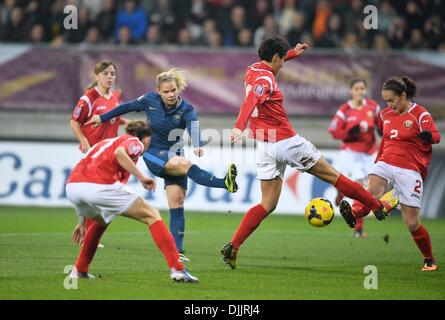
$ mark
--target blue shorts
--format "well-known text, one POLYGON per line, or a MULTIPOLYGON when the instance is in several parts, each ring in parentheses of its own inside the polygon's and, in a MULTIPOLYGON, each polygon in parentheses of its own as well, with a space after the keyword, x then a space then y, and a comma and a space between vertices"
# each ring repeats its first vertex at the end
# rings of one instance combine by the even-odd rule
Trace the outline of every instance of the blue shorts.
POLYGON ((150 148, 143 154, 143 159, 148 169, 156 176, 164 179, 164 188, 169 185, 177 185, 187 190, 187 176, 181 177, 174 176, 170 176, 165 174, 165 163, 171 158, 175 156, 181 156, 181 153, 174 153, 164 149, 154 148, 150 148))

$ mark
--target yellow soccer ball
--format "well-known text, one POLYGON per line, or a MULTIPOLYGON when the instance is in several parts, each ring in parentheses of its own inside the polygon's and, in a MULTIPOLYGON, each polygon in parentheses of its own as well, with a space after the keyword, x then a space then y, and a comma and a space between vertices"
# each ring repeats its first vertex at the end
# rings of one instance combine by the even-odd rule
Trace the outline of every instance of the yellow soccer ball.
POLYGON ((324 198, 315 198, 311 200, 308 204, 305 209, 305 217, 309 224, 316 227, 322 227, 326 226, 330 224, 334 217, 334 209, 332 203, 328 200, 324 198))

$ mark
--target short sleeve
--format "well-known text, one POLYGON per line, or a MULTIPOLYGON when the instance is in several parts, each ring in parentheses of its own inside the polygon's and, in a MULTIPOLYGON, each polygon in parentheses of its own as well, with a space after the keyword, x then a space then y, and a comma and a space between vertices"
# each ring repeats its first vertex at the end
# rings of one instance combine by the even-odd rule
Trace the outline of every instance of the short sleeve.
POLYGON ((89 107, 86 101, 82 99, 81 98, 78 103, 71 116, 71 119, 76 121, 80 123, 84 123, 87 120, 89 112, 89 107))
POLYGON ((126 140, 121 143, 120 146, 124 147, 126 151, 130 158, 134 160, 138 158, 142 154, 143 150, 143 146, 141 142, 136 138, 133 138, 126 140))

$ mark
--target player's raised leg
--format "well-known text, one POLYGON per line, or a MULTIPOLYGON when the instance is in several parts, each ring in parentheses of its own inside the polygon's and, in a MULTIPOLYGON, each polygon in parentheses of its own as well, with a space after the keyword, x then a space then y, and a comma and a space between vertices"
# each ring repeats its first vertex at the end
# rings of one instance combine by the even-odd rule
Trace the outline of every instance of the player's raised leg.
MULTIPOLYGON (((308 172, 316 176, 326 182, 330 183, 347 197, 357 200, 364 204, 368 208, 373 211, 376 215, 381 214, 384 212, 392 210, 394 208, 387 207, 388 204, 378 200, 360 184, 351 180, 338 172, 337 170, 330 165, 322 156, 319 160, 308 172)), ((349 217, 348 223, 353 229, 355 226, 355 217, 349 217)), ((342 210, 342 204, 344 201, 340 205, 340 210, 342 210)))
POLYGON ((228 172, 224 178, 217 178, 211 173, 190 162, 187 158, 176 156, 170 159, 165 165, 165 170, 166 174, 173 176, 186 176, 198 184, 209 187, 216 188, 222 188, 226 189, 230 192, 235 192, 239 189, 236 182, 237 170, 235 164, 229 164, 228 172))
POLYGON ((261 184, 262 200, 259 204, 249 209, 243 218, 231 241, 224 246, 221 250, 221 254, 223 255, 223 259, 232 269, 236 269, 236 259, 239 248, 244 242, 256 229, 260 224, 270 213, 274 211, 278 203, 280 197, 282 186, 282 180, 279 176, 274 179, 268 180, 261 180, 261 184))
POLYGON ((185 268, 183 264, 179 259, 178 251, 173 238, 162 219, 160 215, 159 210, 151 206, 141 198, 138 198, 124 214, 127 217, 140 221, 148 226, 152 237, 158 247, 166 259, 167 264, 171 271, 171 279, 177 282, 198 282, 198 278, 191 275, 185 268))

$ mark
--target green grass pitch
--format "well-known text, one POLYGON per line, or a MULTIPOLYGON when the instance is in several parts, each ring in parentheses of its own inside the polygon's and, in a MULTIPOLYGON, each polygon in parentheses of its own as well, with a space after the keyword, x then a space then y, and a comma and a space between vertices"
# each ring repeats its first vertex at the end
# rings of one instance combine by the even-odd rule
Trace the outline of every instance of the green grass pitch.
MULTIPOLYGON (((369 234, 368 239, 354 239, 340 216, 336 217, 330 226, 320 229, 309 226, 302 216, 273 215, 267 218, 240 250, 237 269, 232 271, 222 261, 218 250, 230 239, 242 216, 231 213, 197 213, 187 212, 186 225, 185 248, 191 260, 188 264, 189 270, 200 278, 200 283, 196 285, 171 283, 164 259, 153 243, 147 228, 143 224, 121 217, 116 218, 107 231, 102 241, 106 247, 98 251, 89 271, 98 278, 91 280, 79 280, 78 290, 66 290, 63 285, 66 276, 63 272, 66 265, 72 265, 80 249, 71 243, 71 232, 77 220, 73 210, 56 208, 0 207, 0 299, 236 299, 445 299, 445 269, 429 273, 420 272, 422 258, 400 217, 395 216, 380 223, 373 218, 366 219, 365 226, 369 234), (378 273, 378 289, 370 290, 364 288, 365 273, 364 268, 368 265, 376 265, 378 273), (384 234, 389 234, 390 238, 388 245, 383 240, 384 234)), ((429 230, 439 266, 445 266, 445 220, 424 220, 424 224, 429 230)), ((164 217, 168 223, 168 214, 163 213, 164 217)))

